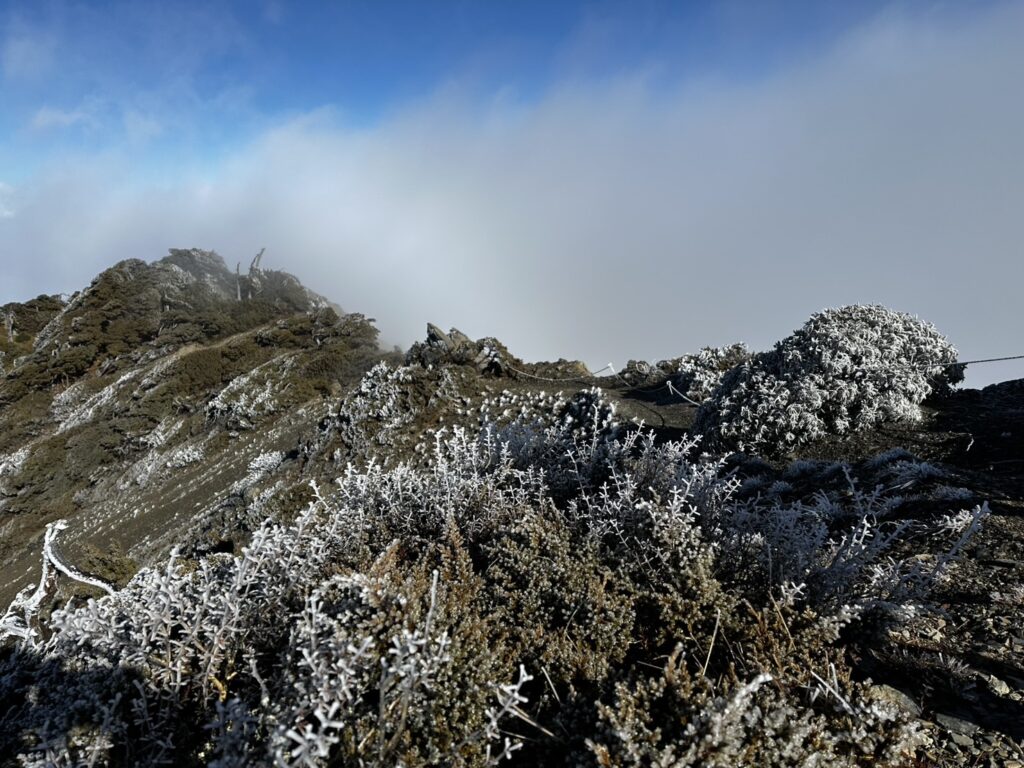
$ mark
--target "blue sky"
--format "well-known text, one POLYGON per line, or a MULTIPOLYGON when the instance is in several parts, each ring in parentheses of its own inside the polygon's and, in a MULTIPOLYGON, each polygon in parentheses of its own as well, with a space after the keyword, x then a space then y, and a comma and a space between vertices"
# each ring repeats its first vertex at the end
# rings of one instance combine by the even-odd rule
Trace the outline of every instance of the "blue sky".
POLYGON ((7 184, 25 178, 63 153, 127 151, 142 167, 160 172, 170 164, 215 162, 230 148, 257 135, 274 122, 315 109, 331 109, 348 125, 366 128, 415 102, 446 91, 483 101, 496 97, 530 103, 556 84, 602 81, 641 74, 651 83, 672 87, 699 80, 751 81, 770 76, 781 67, 819 52, 851 27, 871 19, 887 6, 878 2, 643 2, 374 2, 171 2, 73 3, 36 1, 0 4, 3 76, 0 86, 0 145, 7 184))
MULTIPOLYGON (((376 316, 388 338, 404 345, 420 335, 427 320, 500 337, 525 358, 581 357, 596 367, 637 356, 655 359, 740 339, 763 348, 827 305, 876 301, 929 318, 971 358, 1011 352, 1023 322, 1010 288, 1024 279, 1022 103, 1024 4, 1017 2, 596 2, 72 2, 0 2, 0 303, 43 292, 72 291, 121 257, 157 258, 169 247, 212 247, 234 261, 267 245, 269 266, 288 269, 346 307, 376 316)), ((1024 375, 1008 368, 983 372, 988 379, 1024 375)))

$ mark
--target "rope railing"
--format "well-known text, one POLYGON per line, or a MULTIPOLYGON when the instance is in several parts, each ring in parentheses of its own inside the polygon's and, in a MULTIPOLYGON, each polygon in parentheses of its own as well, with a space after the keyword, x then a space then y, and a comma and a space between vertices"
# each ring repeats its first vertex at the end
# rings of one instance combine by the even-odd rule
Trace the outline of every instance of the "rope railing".
MULTIPOLYGON (((664 374, 669 377, 667 381, 648 388, 640 388, 623 379, 612 362, 586 376, 555 378, 541 376, 524 371, 507 364, 502 367, 519 374, 534 379, 555 383, 568 382, 588 382, 598 377, 603 371, 607 370, 625 386, 635 391, 646 394, 655 392, 661 389, 667 389, 669 393, 680 398, 689 404, 698 407, 702 404, 690 398, 673 386, 671 379, 672 374, 664 374)), ((997 362, 1024 360, 1024 354, 1008 356, 943 363, 937 363, 920 366, 907 366, 913 370, 927 370, 937 368, 960 367, 997 362)), ((645 361, 641 361, 642 368, 640 372, 646 375, 655 370, 661 370, 645 361)), ((858 370, 868 370, 862 367, 858 370)))

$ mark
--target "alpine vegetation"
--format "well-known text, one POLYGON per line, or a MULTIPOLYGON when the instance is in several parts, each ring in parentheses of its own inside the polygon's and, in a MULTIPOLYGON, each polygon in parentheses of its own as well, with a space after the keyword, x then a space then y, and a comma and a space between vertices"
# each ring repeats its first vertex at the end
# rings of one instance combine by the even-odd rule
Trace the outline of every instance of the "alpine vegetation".
POLYGON ((695 427, 712 446, 763 454, 784 454, 824 435, 845 435, 885 421, 914 421, 920 417, 919 405, 931 392, 941 391, 964 378, 954 348, 932 325, 912 316, 877 305, 854 305, 815 313, 804 326, 766 352, 760 353, 729 371, 698 412, 695 427))
MULTIPOLYGON (((700 453, 698 439, 661 442, 647 429, 622 426, 604 392, 593 388, 564 399, 545 417, 528 405, 501 418, 483 418, 478 430, 440 426, 426 455, 414 463, 350 465, 330 488, 312 487, 312 502, 289 519, 268 518, 240 551, 187 558, 176 551, 159 567, 144 568, 122 590, 53 608, 53 572, 5 616, 6 647, 0 659, 0 751, 9 765, 342 766, 793 766, 913 765, 923 737, 914 723, 852 678, 839 636, 869 645, 885 631, 929 612, 928 591, 942 580, 987 513, 985 506, 925 520, 893 519, 884 489, 861 493, 852 474, 841 491, 793 501, 739 494, 740 481, 722 460, 700 453)), ((360 391, 399 397, 403 379, 372 369, 360 391)), ((834 338, 823 319, 801 338, 834 338)), ((263 472, 281 457, 261 455, 249 470, 263 472)))
POLYGON ((644 361, 630 360, 618 377, 630 386, 653 390, 668 385, 672 393, 698 405, 716 389, 725 373, 750 359, 751 354, 745 344, 738 343, 722 347, 704 347, 699 352, 657 362, 654 366, 644 361))

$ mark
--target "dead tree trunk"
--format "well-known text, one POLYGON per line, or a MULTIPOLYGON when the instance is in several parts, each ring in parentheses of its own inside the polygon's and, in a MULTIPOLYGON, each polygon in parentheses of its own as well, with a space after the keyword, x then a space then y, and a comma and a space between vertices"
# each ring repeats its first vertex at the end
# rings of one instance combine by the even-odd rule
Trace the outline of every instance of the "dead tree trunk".
POLYGON ((254 287, 258 294, 262 284, 260 278, 261 270, 259 265, 266 248, 261 248, 252 261, 249 270, 249 299, 251 300, 254 287))
POLYGON ((240 265, 240 261, 236 263, 236 300, 240 303, 242 299, 241 286, 240 265))
POLYGON ((251 263, 250 268, 250 274, 256 271, 259 271, 260 262, 265 251, 265 246, 256 255, 251 263))
POLYGON ((10 343, 14 344, 14 326, 15 320, 13 310, 8 310, 5 314, 5 328, 9 344, 10 343))

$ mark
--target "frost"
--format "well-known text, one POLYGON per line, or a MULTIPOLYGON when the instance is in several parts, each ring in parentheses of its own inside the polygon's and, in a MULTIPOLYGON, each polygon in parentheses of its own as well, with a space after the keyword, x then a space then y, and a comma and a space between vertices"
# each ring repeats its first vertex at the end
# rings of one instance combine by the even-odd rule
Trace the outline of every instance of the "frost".
POLYGON ((227 384, 206 406, 207 418, 223 423, 231 430, 247 430, 255 428, 256 424, 264 417, 275 414, 278 410, 277 394, 280 383, 275 376, 274 367, 281 366, 277 374, 285 373, 292 362, 290 355, 283 355, 272 359, 250 371, 237 377, 227 384))
POLYGON ((173 469, 178 469, 202 461, 205 456, 205 452, 202 446, 198 445, 186 445, 175 449, 166 456, 164 463, 166 467, 173 469))
POLYGON ((382 361, 364 375, 358 388, 344 399, 331 421, 331 429, 336 430, 341 439, 348 448, 364 456, 377 447, 392 446, 403 428, 416 418, 418 409, 412 405, 406 387, 412 380, 413 368, 408 366, 395 368, 382 361))
POLYGON ((126 373, 115 381, 81 403, 65 404, 67 414, 58 426, 57 433, 61 434, 95 419, 101 411, 115 401, 122 387, 133 379, 140 373, 136 370, 126 373))
MULTIPOLYGON (((600 765, 848 765, 856 755, 895 765, 915 743, 912 727, 867 701, 855 683, 837 672, 836 638, 877 618, 903 622, 926 609, 929 590, 946 577, 989 511, 984 505, 923 521, 891 515, 891 489, 861 490, 844 465, 794 464, 776 495, 738 498, 741 482, 722 459, 700 453, 697 439, 659 442, 652 431, 622 427, 603 391, 594 388, 568 396, 499 394, 487 402, 477 424, 439 429, 415 463, 349 465, 328 491, 313 485, 310 505, 258 525, 237 555, 178 556, 140 572, 120 591, 56 610, 45 624, 39 610, 58 576, 82 578, 44 541, 44 579, 20 595, 2 620, 13 652, 0 658, 0 694, 9 706, 5 747, 23 764, 176 764, 314 766, 493 766, 513 755, 529 728, 530 750, 566 743, 528 710, 531 702, 562 719, 587 707, 598 715, 587 746, 600 765), (848 486, 791 501, 799 480, 829 472, 848 481, 848 486), (685 641, 701 653, 652 656, 685 641)), ((343 411, 371 435, 400 415, 406 372, 379 366, 343 411)), ((276 450, 253 458, 232 490, 242 495, 278 470, 286 456, 276 450)), ((930 474, 895 457, 875 470, 930 474)), ((256 515, 281 485, 257 493, 249 511, 256 515)), ((584 764, 583 744, 578 751, 560 764, 584 764)))
POLYGON ((843 435, 886 421, 919 420, 921 402, 934 391, 942 391, 963 378, 961 369, 956 366, 956 350, 929 324, 911 316, 874 305, 826 310, 812 317, 800 330, 776 344, 773 350, 759 354, 730 371, 697 413, 695 428, 713 444, 740 451, 784 454, 814 439, 828 434, 843 435))
POLYGON ((142 437, 142 442, 149 447, 154 449, 162 447, 181 429, 184 424, 181 419, 165 418, 151 431, 142 437))
POLYGON ((0 478, 11 475, 16 474, 21 468, 30 455, 30 448, 24 447, 14 453, 9 455, 0 456, 0 478))
POLYGON ((261 454, 249 462, 247 475, 232 485, 229 492, 233 494, 240 494, 252 487, 262 479, 275 471, 281 464, 285 457, 283 452, 275 451, 261 454))

